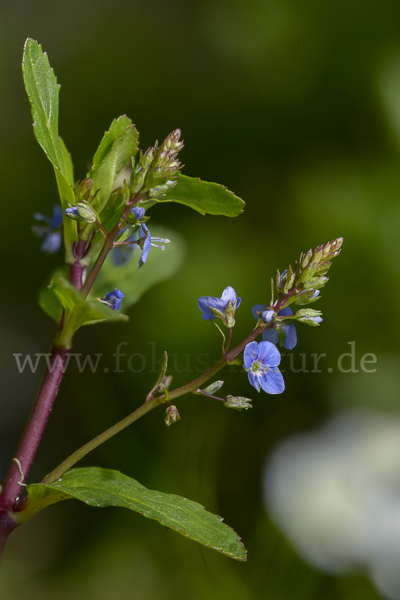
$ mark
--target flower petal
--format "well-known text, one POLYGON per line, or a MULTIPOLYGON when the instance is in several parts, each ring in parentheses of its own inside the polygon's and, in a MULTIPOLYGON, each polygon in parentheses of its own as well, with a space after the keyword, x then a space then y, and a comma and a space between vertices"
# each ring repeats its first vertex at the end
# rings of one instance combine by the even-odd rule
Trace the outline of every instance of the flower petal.
POLYGON ((264 322, 266 323, 270 322, 273 318, 275 314, 276 313, 272 310, 264 310, 261 314, 261 316, 264 322))
POLYGON ((41 247, 41 252, 47 252, 51 254, 56 252, 60 249, 62 237, 60 232, 56 232, 54 233, 48 233, 45 237, 44 241, 41 247))
POLYGON ((250 384, 259 392, 260 390, 260 384, 259 379, 251 370, 248 372, 248 376, 250 384))
POLYGON ((293 324, 290 325, 284 328, 286 335, 286 339, 282 346, 291 351, 296 345, 297 343, 297 335, 295 327, 293 324))
POLYGON ((235 290, 230 286, 227 286, 222 293, 221 299, 224 301, 224 305, 225 307, 228 303, 230 299, 232 305, 234 304, 237 298, 235 290))
POLYGON ((258 346, 258 360, 265 366, 271 367, 275 367, 280 364, 281 357, 279 352, 274 344, 268 341, 261 341, 258 346))
POLYGON ((134 215, 137 220, 142 219, 145 215, 145 209, 142 207, 134 207, 128 212, 130 212, 134 215))
POLYGON ((50 227, 51 224, 51 220, 50 217, 47 216, 40 213, 34 213, 33 216, 34 219, 39 221, 43 221, 47 223, 50 227))
POLYGON ((269 329, 265 331, 264 331, 262 335, 262 340, 267 341, 277 345, 279 340, 277 330, 273 329, 269 329))
POLYGON ((285 307, 287 308, 283 308, 280 312, 279 310, 278 316, 282 317, 283 316, 288 316, 293 314, 293 312, 291 308, 289 307, 285 307))
POLYGON ((248 344, 245 348, 244 353, 244 364, 246 369, 250 369, 254 361, 257 359, 258 355, 258 346, 257 342, 253 341, 248 344))
POLYGON ((140 228, 139 231, 139 239, 146 237, 144 238, 146 238, 144 242, 142 254, 140 259, 139 260, 138 265, 139 269, 146 261, 148 257, 151 247, 151 235, 149 230, 146 225, 143 224, 140 228))
POLYGON ((198 306, 205 315, 202 315, 205 320, 213 319, 217 318, 212 312, 210 308, 211 306, 223 313, 226 306, 226 304, 222 299, 214 297, 200 297, 198 300, 198 306))
POLYGON ((283 392, 285 388, 284 381, 281 372, 277 369, 269 369, 267 373, 260 378, 260 384, 262 388, 266 393, 273 394, 278 394, 283 392))
POLYGON ((118 311, 121 305, 122 301, 122 300, 125 296, 124 295, 119 289, 115 288, 114 287, 114 291, 108 293, 103 297, 97 300, 105 304, 106 304, 115 311, 118 311))
POLYGON ((61 226, 63 219, 63 212, 61 206, 58 204, 54 204, 53 209, 52 218, 50 224, 51 229, 55 230, 56 229, 61 226))
POLYGON ((265 305, 258 304, 254 306, 253 306, 251 310, 253 315, 256 320, 257 320, 261 317, 255 312, 257 311, 261 312, 265 309, 265 305))

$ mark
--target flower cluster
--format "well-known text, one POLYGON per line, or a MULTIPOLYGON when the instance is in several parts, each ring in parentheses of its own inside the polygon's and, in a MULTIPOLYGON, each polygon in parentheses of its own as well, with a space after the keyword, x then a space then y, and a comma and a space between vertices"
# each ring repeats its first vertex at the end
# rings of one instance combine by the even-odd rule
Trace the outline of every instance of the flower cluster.
POLYGON ((151 198, 158 198, 162 197, 176 184, 175 180, 181 167, 181 164, 177 157, 185 144, 180 140, 181 130, 175 129, 159 146, 157 141, 153 147, 148 149, 144 154, 141 151, 139 160, 136 165, 134 163, 130 183, 130 188, 133 193, 143 193, 148 192, 151 198))
MULTIPOLYGON (((278 344, 291 351, 297 344, 297 334, 294 322, 297 321, 312 326, 318 326, 322 321, 321 312, 310 309, 301 309, 294 313, 288 304, 298 304, 303 305, 317 301, 320 297, 320 289, 327 281, 326 273, 331 265, 330 260, 339 254, 343 240, 339 238, 301 255, 295 270, 290 267, 280 274, 278 270, 276 285, 278 296, 274 302, 274 292, 272 283, 272 299, 269 305, 256 304, 252 309, 252 313, 257 322, 255 333, 249 336, 250 340, 244 348, 243 365, 248 374, 249 383, 258 391, 262 390, 270 394, 278 394, 283 392, 285 387, 282 375, 278 367, 282 358, 277 348, 278 344), (262 333, 262 341, 258 343, 254 339, 262 333)), ((202 313, 202 318, 207 321, 219 319, 231 330, 227 347, 224 338, 223 353, 231 361, 232 354, 228 352, 232 334, 232 329, 235 324, 235 313, 241 302, 234 289, 229 286, 223 290, 221 298, 206 296, 198 298, 198 306, 202 313)), ((232 355, 237 357, 239 351, 232 355)), ((209 392, 207 387, 203 392, 209 392)))

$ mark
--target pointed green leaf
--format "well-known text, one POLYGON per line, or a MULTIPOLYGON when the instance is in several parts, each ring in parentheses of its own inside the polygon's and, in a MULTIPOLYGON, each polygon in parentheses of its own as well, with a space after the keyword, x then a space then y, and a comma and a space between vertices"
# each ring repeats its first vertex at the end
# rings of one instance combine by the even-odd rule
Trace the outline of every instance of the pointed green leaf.
POLYGON ((221 389, 224 383, 224 381, 219 380, 211 384, 202 390, 200 391, 202 391, 209 394, 214 394, 221 389))
POLYGON ((63 312, 63 308, 56 296, 53 292, 48 286, 45 286, 40 289, 38 296, 38 301, 39 305, 45 313, 58 323, 60 323, 62 316, 63 312))
POLYGON ((103 296, 112 289, 116 287, 124 293, 123 307, 124 311, 139 300, 144 293, 154 285, 172 276, 182 264, 185 251, 183 239, 174 231, 167 228, 149 225, 152 235, 170 239, 171 243, 167 245, 164 252, 156 248, 152 248, 146 263, 142 269, 138 270, 138 262, 142 251, 135 245, 133 249, 123 248, 128 258, 124 264, 118 265, 114 262, 113 253, 122 250, 123 246, 117 247, 111 251, 100 271, 93 288, 93 296, 103 296))
POLYGON ((235 217, 242 213, 245 205, 244 201, 236 196, 225 187, 219 184, 206 182, 199 179, 180 175, 175 186, 170 191, 162 201, 174 201, 186 205, 202 214, 221 215, 231 217, 235 217))
POLYGON ((139 513, 148 518, 153 519, 187 537, 237 560, 246 561, 246 551, 238 536, 230 527, 223 523, 221 517, 208 512, 200 504, 175 495, 149 490, 136 481, 117 471, 93 467, 73 469, 65 473, 62 478, 49 485, 35 484, 27 486, 29 497, 29 504, 21 513, 16 513, 13 517, 17 522, 22 523, 47 506, 64 499, 75 498, 90 506, 99 507, 117 506, 126 508, 139 513))
MULTIPOLYGON (((102 222, 105 223, 105 219, 101 213, 106 208, 113 190, 117 176, 123 167, 131 162, 131 158, 137 153, 139 135, 135 127, 127 116, 122 116, 112 121, 109 131, 105 133, 93 160, 93 166, 91 170, 87 175, 92 181, 92 192, 99 190, 93 202, 93 206, 97 212, 101 215, 102 222)), ((88 240, 96 226, 92 224, 89 224, 81 231, 80 238, 88 240)))
MULTIPOLYGON (((72 188, 74 182, 72 161, 64 143, 58 134, 58 106, 59 86, 53 71, 50 66, 47 54, 43 52, 41 47, 35 40, 28 38, 25 43, 22 67, 25 86, 31 107, 35 137, 54 167, 58 188, 63 209, 67 208, 68 203, 74 203, 74 196, 72 188)), ((65 238, 67 251, 67 259, 73 259, 72 252, 72 243, 76 240, 77 232, 76 223, 64 217, 65 238)))
POLYGON ((122 242, 126 241, 130 237, 139 230, 140 225, 135 224, 137 225, 129 225, 126 227, 124 232, 120 236, 117 240, 118 242, 122 242))
MULTIPOLYGON (((132 121, 125 115, 113 120, 108 131, 104 133, 104 135, 96 152, 93 159, 93 165, 92 169, 97 165, 101 164, 104 160, 111 150, 115 141, 128 127, 132 126, 132 121)), ((129 156, 128 159, 126 162, 129 162, 129 156)))
POLYGON ((95 323, 107 320, 122 321, 128 320, 127 316, 121 313, 117 312, 97 301, 85 301, 77 289, 69 283, 69 282, 63 275, 57 274, 52 280, 50 285, 47 289, 42 291, 39 297, 39 304, 47 314, 59 322, 64 310, 65 314, 64 330, 70 330, 72 334, 78 330, 81 326, 95 323))

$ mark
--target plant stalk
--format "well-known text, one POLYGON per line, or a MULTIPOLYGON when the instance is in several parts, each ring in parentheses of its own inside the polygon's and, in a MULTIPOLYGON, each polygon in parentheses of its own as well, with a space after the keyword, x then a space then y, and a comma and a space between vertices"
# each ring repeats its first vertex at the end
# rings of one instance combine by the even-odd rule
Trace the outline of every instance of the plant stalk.
POLYGON ((57 480, 61 475, 90 452, 109 439, 127 427, 163 402, 157 398, 145 403, 132 413, 80 448, 71 455, 41 481, 44 484, 50 484, 57 480))
POLYGON ((226 365, 232 362, 248 343, 255 340, 258 335, 271 326, 271 323, 265 323, 256 328, 247 338, 232 350, 221 357, 211 368, 191 382, 167 394, 164 394, 146 402, 132 413, 114 425, 80 448, 72 454, 43 479, 41 483, 46 484, 51 484, 65 473, 69 469, 90 452, 158 406, 188 393, 192 393, 205 383, 226 365))
POLYGON ((29 419, 7 477, 0 498, 0 510, 12 511, 21 491, 30 469, 46 425, 49 418, 65 367, 69 352, 64 346, 53 346, 49 363, 45 373, 29 419))

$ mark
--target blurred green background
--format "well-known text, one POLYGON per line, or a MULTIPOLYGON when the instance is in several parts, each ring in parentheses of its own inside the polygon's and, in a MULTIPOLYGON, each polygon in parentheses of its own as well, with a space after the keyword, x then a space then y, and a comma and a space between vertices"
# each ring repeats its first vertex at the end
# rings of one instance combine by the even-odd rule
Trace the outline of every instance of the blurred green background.
POLYGON ((214 326, 201 320, 196 300, 200 295, 218 295, 230 284, 243 299, 234 336, 238 342, 254 327, 251 306, 269 301, 270 277, 307 250, 341 235, 345 238, 342 254, 334 262, 318 308, 325 314, 321 328, 298 327, 299 344, 293 352, 295 369, 300 369, 300 354, 327 353, 319 373, 290 373, 288 358, 284 358, 286 392, 278 397, 252 393, 245 372, 230 373, 224 391, 254 398, 254 409, 241 414, 195 396, 177 402, 183 421, 166 429, 160 408, 100 448, 83 462, 121 470, 149 487, 190 497, 220 515, 241 535, 249 553, 247 565, 235 562, 123 509, 91 509, 74 501, 52 506, 12 535, 2 567, 1 597, 5 600, 40 599, 220 599, 372 600, 380 597, 366 578, 358 574, 334 578, 307 567, 273 525, 262 503, 261 468, 275 446, 293 432, 309 430, 337 411, 363 405, 391 413, 399 408, 399 391, 400 201, 400 4, 395 0, 368 1, 224 0, 70 0, 66 2, 17 0, 0 6, 0 106, 2 197, 0 373, 1 386, 0 467, 4 479, 42 374, 18 373, 13 353, 48 352, 56 327, 36 305, 37 291, 63 257, 40 254, 40 242, 31 232, 33 212, 49 213, 58 196, 51 166, 34 138, 20 67, 24 39, 31 36, 41 43, 62 86, 60 97, 60 133, 73 157, 76 180, 83 177, 101 137, 113 118, 126 113, 137 124, 144 149, 177 127, 182 128, 184 174, 224 184, 247 202, 245 213, 236 219, 202 216, 179 204, 153 208, 152 220, 179 232, 185 243, 185 263, 172 278, 154 287, 130 311, 128 325, 101 325, 80 331, 73 351, 103 355, 110 372, 80 373, 71 368, 64 381, 29 480, 38 480, 76 448, 133 410, 152 386, 154 373, 112 373, 116 345, 125 341, 124 353, 142 353, 149 363, 164 350, 175 357, 174 387, 196 377, 196 356, 206 353, 210 362, 218 357, 221 342, 214 326), (357 364, 366 352, 377 356, 377 372, 340 373, 335 363, 354 340, 357 364))

